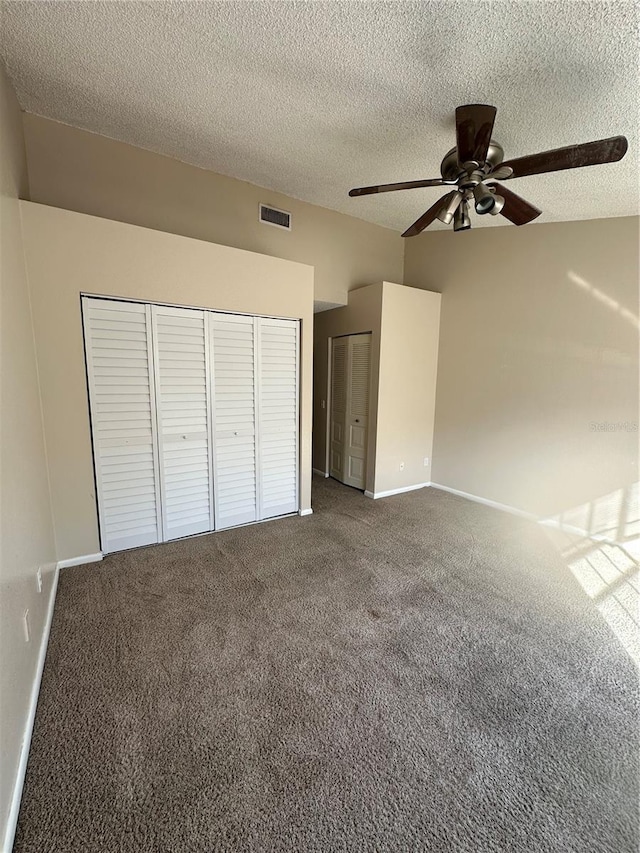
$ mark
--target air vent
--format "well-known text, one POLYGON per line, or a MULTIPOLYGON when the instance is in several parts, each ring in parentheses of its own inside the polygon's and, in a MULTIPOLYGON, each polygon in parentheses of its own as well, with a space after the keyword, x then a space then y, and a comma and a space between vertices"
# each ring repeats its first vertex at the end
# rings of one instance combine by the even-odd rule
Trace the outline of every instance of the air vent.
POLYGON ((291 214, 285 211, 270 207, 266 205, 260 204, 259 209, 259 220, 264 223, 287 230, 291 231, 291 214))

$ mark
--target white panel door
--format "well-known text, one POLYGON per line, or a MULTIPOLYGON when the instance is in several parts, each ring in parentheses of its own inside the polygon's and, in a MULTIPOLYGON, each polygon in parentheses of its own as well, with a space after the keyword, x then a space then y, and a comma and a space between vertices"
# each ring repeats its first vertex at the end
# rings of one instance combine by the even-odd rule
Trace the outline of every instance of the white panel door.
POLYGON ((158 430, 163 541, 214 530, 212 466, 211 462, 208 330, 204 311, 152 305, 152 314, 158 430))
POLYGON ((258 432, 259 490, 258 510, 259 518, 264 519, 298 511, 298 369, 299 321, 258 318, 258 328, 258 432))
POLYGON ((330 436, 330 475, 342 482, 359 489, 364 489, 366 481, 366 456, 368 429, 371 348, 371 333, 365 333, 334 338, 332 342, 330 436))
POLYGON ((345 451, 345 425, 347 402, 348 337, 341 337, 332 339, 330 419, 330 475, 342 482, 343 478, 345 451))
POLYGON ((258 491, 256 433, 256 396, 255 392, 257 352, 256 341, 256 321, 253 317, 211 313, 209 317, 213 396, 213 445, 216 529, 221 529, 257 520, 258 491))
POLYGON ((359 489, 365 489, 366 471, 366 451, 368 428, 371 334, 350 335, 348 339, 347 396, 345 431, 345 449, 343 475, 343 482, 359 489))
POLYGON ((150 306, 109 300, 83 298, 83 316, 96 476, 101 534, 101 546, 104 553, 155 543, 161 540, 155 411, 154 377, 150 367, 151 357, 150 306))

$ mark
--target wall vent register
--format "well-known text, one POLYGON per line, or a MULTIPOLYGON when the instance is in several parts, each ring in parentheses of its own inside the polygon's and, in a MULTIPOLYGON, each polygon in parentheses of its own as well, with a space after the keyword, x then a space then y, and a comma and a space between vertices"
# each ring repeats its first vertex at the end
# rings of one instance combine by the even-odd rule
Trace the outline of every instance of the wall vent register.
POLYGON ((82 297, 92 435, 102 546, 104 554, 283 515, 298 511, 299 445, 299 321, 82 297))
POLYGON ((268 224, 287 230, 291 231, 291 213, 262 204, 259 205, 259 220, 264 223, 268 224))

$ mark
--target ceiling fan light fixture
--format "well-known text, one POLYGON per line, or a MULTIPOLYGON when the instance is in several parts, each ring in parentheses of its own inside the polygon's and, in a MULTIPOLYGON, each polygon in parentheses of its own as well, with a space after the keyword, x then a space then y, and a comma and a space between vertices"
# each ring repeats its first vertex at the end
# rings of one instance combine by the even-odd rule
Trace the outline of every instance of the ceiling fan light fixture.
POLYGON ((493 207, 490 211, 490 214, 494 216, 500 214, 505 204, 505 199, 502 195, 494 194, 494 199, 495 203, 493 207))
POLYGON ((467 200, 462 200, 459 204, 454 214, 453 221, 453 228, 454 232, 471 229, 471 223, 469 213, 469 206, 467 200))
POLYGON ((446 202, 442 207, 437 216, 440 221, 447 225, 451 224, 453 218, 461 203, 463 197, 459 191, 455 190, 450 193, 446 198, 446 202))
POLYGON ((494 209, 496 206, 496 197, 484 184, 478 183, 473 189, 473 193, 475 200, 475 210, 477 214, 482 215, 493 213, 494 209))

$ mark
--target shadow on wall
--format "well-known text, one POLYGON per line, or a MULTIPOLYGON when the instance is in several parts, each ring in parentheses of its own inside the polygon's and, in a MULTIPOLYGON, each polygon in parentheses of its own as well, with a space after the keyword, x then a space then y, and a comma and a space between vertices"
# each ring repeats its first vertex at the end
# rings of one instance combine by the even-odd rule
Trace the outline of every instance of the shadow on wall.
POLYGON ((591 599, 634 661, 640 666, 640 482, 627 487, 622 488, 547 520, 542 524, 553 525, 547 529, 549 536, 585 592, 591 599))

